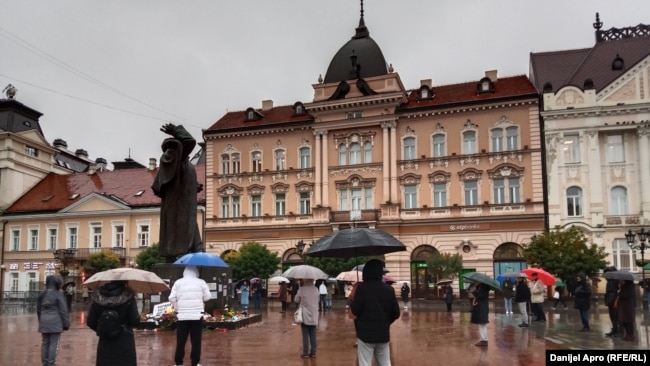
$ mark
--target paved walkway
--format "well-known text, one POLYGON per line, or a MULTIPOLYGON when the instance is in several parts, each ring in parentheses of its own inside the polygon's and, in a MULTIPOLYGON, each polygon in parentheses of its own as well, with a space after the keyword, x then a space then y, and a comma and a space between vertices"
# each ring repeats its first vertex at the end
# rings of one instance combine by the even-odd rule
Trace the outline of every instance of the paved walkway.
MULTIPOLYGON (((649 327, 648 317, 639 312, 637 325, 640 331, 637 342, 627 342, 602 336, 610 329, 605 307, 596 307, 591 314, 592 331, 588 333, 578 332, 581 327, 577 311, 573 309, 552 311, 550 306, 546 306, 548 322, 544 323, 532 323, 531 328, 523 329, 516 326, 520 321, 519 314, 505 315, 500 307, 493 304, 488 327, 489 346, 484 348, 473 346, 478 339, 478 327, 470 323, 468 305, 462 301, 455 303, 453 313, 441 311, 444 305, 427 301, 416 301, 408 312, 404 312, 391 328, 391 356, 395 365, 544 365, 546 349, 650 349, 648 333, 649 327)), ((316 359, 300 359, 301 341, 300 327, 292 323, 292 313, 279 314, 277 306, 262 309, 263 322, 233 331, 207 331, 203 337, 202 365, 286 365, 356 365, 356 350, 353 346, 355 339, 352 321, 348 319, 342 302, 337 302, 331 312, 322 313, 318 330, 318 350, 316 359)), ((3 313, 0 317, 0 365, 40 365, 40 336, 37 332, 36 314, 18 311, 14 313, 3 313)), ((80 308, 72 312, 73 323, 70 331, 64 333, 57 361, 62 365, 93 365, 97 338, 85 325, 85 312, 80 308)), ((174 332, 136 331, 139 365, 173 365, 174 332)))

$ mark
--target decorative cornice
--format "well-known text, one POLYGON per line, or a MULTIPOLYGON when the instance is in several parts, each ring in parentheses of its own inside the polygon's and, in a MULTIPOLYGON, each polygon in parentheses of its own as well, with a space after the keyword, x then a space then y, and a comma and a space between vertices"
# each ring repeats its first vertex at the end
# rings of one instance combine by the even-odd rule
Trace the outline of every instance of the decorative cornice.
POLYGON ((517 107, 535 105, 539 103, 535 100, 528 101, 512 102, 495 104, 475 106, 460 107, 448 109, 434 110, 435 106, 432 106, 432 110, 400 113, 402 118, 420 118, 453 114, 479 112, 490 110, 517 107))

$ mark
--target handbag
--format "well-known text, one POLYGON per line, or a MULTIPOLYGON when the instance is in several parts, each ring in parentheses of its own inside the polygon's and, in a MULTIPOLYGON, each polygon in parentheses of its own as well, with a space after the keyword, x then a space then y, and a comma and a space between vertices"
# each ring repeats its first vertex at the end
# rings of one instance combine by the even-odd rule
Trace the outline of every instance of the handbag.
POLYGON ((553 297, 554 299, 558 299, 560 298, 560 294, 559 291, 555 291, 553 297))
POLYGON ((294 314, 294 322, 297 324, 301 324, 303 323, 302 310, 302 306, 299 306, 295 313, 294 314))

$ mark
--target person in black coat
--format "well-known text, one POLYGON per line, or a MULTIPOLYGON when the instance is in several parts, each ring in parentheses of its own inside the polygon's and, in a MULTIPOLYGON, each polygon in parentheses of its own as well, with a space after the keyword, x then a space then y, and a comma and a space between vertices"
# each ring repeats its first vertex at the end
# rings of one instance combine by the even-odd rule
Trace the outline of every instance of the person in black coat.
MULTIPOLYGON (((612 326, 610 332, 606 333, 605 332, 605 336, 612 337, 618 337, 619 332, 618 313, 618 309, 614 305, 615 300, 617 295, 618 287, 618 281, 614 279, 607 279, 607 281, 604 298, 604 302, 608 309, 609 316, 612 326)), ((604 269, 604 273, 612 272, 618 270, 613 266, 609 266, 604 269)))
POLYGON ((617 295, 618 297, 617 311, 618 309, 618 322, 625 332, 625 334, 622 340, 627 341, 635 341, 636 339, 634 333, 634 324, 636 316, 636 293, 633 281, 624 281, 622 280, 617 282, 619 287, 617 295))
POLYGON ((445 286, 444 290, 445 300, 447 312, 451 312, 452 310, 453 296, 453 290, 451 286, 451 284, 449 284, 445 286))
POLYGON ((404 310, 408 310, 408 304, 410 292, 410 288, 408 284, 405 281, 402 285, 400 293, 404 306, 404 310))
POLYGON ((523 277, 516 277, 516 283, 514 300, 517 304, 519 310, 522 315, 522 322, 519 327, 529 327, 529 319, 527 309, 531 298, 531 294, 530 289, 523 277))
POLYGON ((591 298, 591 286, 584 273, 580 272, 576 277, 578 281, 577 285, 574 291, 574 306, 580 313, 581 320, 583 327, 580 331, 586 332, 590 331, 589 318, 589 313, 591 298))
POLYGON ((97 331, 99 317, 104 310, 111 309, 116 311, 122 326, 122 330, 121 335, 114 339, 109 339, 100 336, 97 347, 96 362, 96 366, 137 366, 136 348, 134 334, 132 328, 139 324, 139 315, 135 298, 134 293, 126 287, 127 281, 112 281, 93 292, 92 299, 93 301, 87 316, 87 326, 93 330, 97 331))
POLYGON ((478 324, 479 328, 480 340, 474 345, 479 346, 488 346, 487 324, 489 321, 489 305, 488 303, 490 287, 488 285, 475 281, 475 289, 473 292, 474 297, 472 305, 471 319, 469 320, 474 324, 478 324))
POLYGON ((60 290, 62 283, 61 279, 53 275, 46 276, 46 289, 39 294, 37 299, 36 308, 38 323, 38 330, 42 335, 41 360, 43 366, 55 365, 60 339, 61 333, 69 329, 70 323, 68 308, 63 294, 60 290))
POLYGON ((350 305, 350 311, 356 317, 355 324, 357 339, 357 350, 359 366, 370 366, 374 357, 378 365, 390 365, 390 351, 389 347, 390 333, 390 326, 400 315, 400 309, 394 289, 383 281, 383 273, 384 263, 377 259, 370 259, 363 268, 363 282, 359 282, 350 305))

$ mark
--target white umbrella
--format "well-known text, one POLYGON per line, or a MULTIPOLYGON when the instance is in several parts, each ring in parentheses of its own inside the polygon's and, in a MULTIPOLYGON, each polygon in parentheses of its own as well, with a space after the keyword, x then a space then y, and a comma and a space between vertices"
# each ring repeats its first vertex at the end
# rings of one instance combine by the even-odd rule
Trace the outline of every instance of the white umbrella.
POLYGON ((93 275, 84 282, 84 285, 91 289, 95 289, 113 281, 127 281, 127 287, 133 291, 139 293, 154 293, 168 291, 169 287, 162 279, 152 272, 131 268, 117 268, 99 272, 93 275))
POLYGON ((347 271, 339 273, 336 278, 337 280, 347 282, 362 282, 362 273, 363 272, 354 270, 352 271, 347 271))
POLYGON ((290 281, 286 277, 280 276, 273 276, 275 277, 271 277, 268 281, 271 283, 280 283, 284 282, 289 283, 290 281))
POLYGON ((303 279, 327 279, 328 275, 324 272, 318 268, 308 265, 299 265, 290 268, 283 273, 282 276, 290 278, 303 279))

